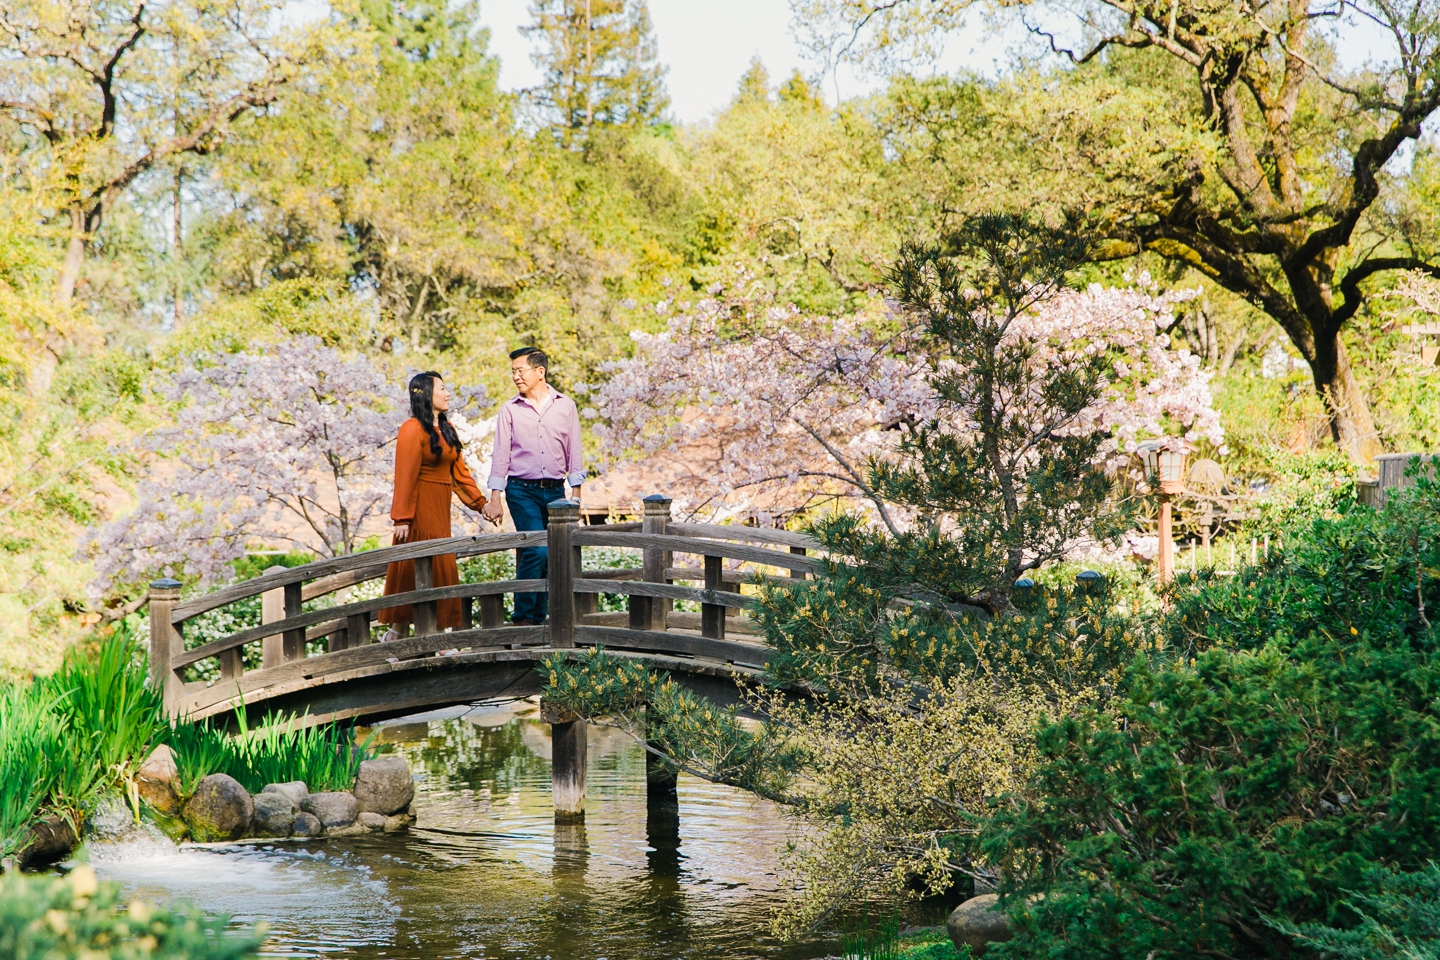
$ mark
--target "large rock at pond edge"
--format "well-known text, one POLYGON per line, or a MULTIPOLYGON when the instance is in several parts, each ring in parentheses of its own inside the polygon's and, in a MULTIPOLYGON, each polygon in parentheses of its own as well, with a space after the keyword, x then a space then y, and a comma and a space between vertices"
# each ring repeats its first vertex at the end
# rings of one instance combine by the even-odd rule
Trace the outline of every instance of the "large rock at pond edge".
POLYGON ((315 815, 308 812, 301 812, 295 818, 293 830, 293 835, 299 837, 315 837, 320 835, 324 828, 320 821, 315 815))
POLYGON ((237 781, 227 775, 216 773, 202 779, 191 797, 183 806, 183 816, 190 829, 191 835, 196 841, 203 842, 240 839, 250 827, 254 811, 252 798, 237 781))
POLYGON ((66 859, 79 841, 74 829, 68 818, 53 815, 33 823, 15 856, 21 869, 30 870, 52 865, 66 859))
POLYGON ((316 816, 328 831, 349 826, 355 822, 359 812, 358 802, 352 794, 345 792, 311 793, 301 804, 301 809, 316 816))
POLYGON ((409 767, 405 760, 396 756, 387 756, 361 763, 354 790, 360 811, 377 813, 383 816, 392 815, 406 808, 414 796, 414 781, 409 767))
POLYGON ((274 783, 268 784, 262 789, 261 793, 277 793, 287 796, 298 808, 301 803, 309 794, 307 785, 302 780, 282 783, 274 783))
POLYGON ((1012 936, 1004 914, 997 909, 998 897, 993 894, 984 894, 967 900, 952 911, 947 920, 947 932, 957 950, 964 946, 970 946, 973 956, 980 957, 990 943, 1008 941, 1012 936))
POLYGON ((251 835, 263 837, 288 837, 294 828, 298 806, 289 796, 277 792, 263 793, 253 796, 253 814, 251 824, 251 835))
POLYGON ((162 744, 154 749, 137 773, 136 781, 140 798, 163 815, 174 818, 179 812, 180 806, 178 770, 170 747, 162 744))

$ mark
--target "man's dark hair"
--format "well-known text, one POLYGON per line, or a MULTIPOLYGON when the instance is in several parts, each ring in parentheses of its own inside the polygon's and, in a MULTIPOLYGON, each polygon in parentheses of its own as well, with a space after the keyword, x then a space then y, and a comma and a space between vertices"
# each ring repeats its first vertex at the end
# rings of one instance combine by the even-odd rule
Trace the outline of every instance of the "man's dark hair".
POLYGON ((541 349, 533 346, 516 349, 509 354, 511 361, 524 356, 531 367, 541 367, 546 369, 548 374, 548 357, 541 349))

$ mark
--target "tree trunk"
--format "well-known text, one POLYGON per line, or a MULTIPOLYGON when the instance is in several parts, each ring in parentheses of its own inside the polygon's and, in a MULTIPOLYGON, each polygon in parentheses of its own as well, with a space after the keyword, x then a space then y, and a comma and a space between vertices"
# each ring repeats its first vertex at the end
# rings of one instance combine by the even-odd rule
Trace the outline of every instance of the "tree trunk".
POLYGON ((58 366, 60 352, 64 347, 64 340, 52 331, 48 331, 43 339, 39 355, 30 369, 26 381, 28 392, 35 397, 43 397, 48 393, 58 366))
POLYGON ((1316 336, 1315 341, 1315 356, 1311 363, 1313 380, 1329 414, 1331 431, 1338 448, 1356 463, 1370 462, 1383 450, 1368 403, 1355 377, 1342 342, 1337 332, 1330 336, 1316 336))
MULTIPOLYGON (((66 251, 57 279, 53 302, 63 310, 72 303, 82 268, 87 245, 86 217, 82 208, 74 207, 71 211, 71 229, 66 251)), ((41 397, 49 392, 65 341, 53 326, 45 331, 41 341, 41 349, 27 376, 27 390, 32 396, 41 397)))
POLYGON ((55 293, 55 301, 58 306, 65 307, 71 303, 79 279, 87 244, 84 213, 78 206, 71 209, 71 230, 65 257, 60 270, 55 293))
POLYGON ((184 297, 182 265, 183 261, 182 182, 183 170, 181 166, 177 165, 174 172, 172 265, 173 307, 172 333, 179 333, 183 325, 184 315, 184 297))

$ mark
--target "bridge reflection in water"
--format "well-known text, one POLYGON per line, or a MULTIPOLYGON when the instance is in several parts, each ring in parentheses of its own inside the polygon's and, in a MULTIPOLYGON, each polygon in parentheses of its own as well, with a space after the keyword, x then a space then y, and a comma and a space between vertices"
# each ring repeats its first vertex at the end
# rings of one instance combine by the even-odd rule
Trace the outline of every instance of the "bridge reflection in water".
MULTIPOLYGON (((753 632, 738 585, 759 575, 781 585, 802 582, 818 561, 806 555, 817 543, 800 533, 670 521, 670 499, 654 496, 645 499, 643 522, 579 527, 579 504, 565 499, 551 504, 547 531, 472 536, 419 542, 274 571, 181 603, 178 582, 164 579, 150 586, 151 672, 173 714, 192 722, 242 708, 250 717, 273 711, 306 715, 306 723, 348 718, 371 723, 431 708, 540 693, 538 662, 560 651, 602 644, 617 656, 641 659, 722 704, 737 700, 736 680, 759 675, 768 653, 753 632), (432 557, 446 553, 465 558, 541 544, 549 547, 549 579, 486 581, 431 588, 432 557), (183 633, 187 620, 263 595, 263 623, 186 650, 183 633), (384 576, 388 562, 414 560, 417 586, 413 592, 318 608, 310 602, 384 576), (504 595, 548 591, 550 615, 544 626, 511 626, 504 622, 504 595), (373 622, 380 608, 414 605, 414 635, 386 643, 373 642, 373 622), (586 547, 629 547, 641 551, 642 566, 624 570, 587 570, 583 561, 586 547), (437 630, 436 602, 454 597, 463 601, 464 625, 459 630, 437 630), (186 670, 208 659, 218 661, 218 681, 185 682, 186 670), (617 614, 597 613, 599 594, 627 596, 628 610, 617 614), (245 670, 242 650, 248 644, 259 645, 261 669, 245 670), (698 602, 700 614, 673 612, 675 600, 698 602)), ((584 820, 587 732, 585 723, 547 710, 553 744, 552 792, 557 823, 584 820)), ((648 783, 659 817, 674 794, 674 782, 653 768, 648 783)))
POLYGON ((265 921, 271 934, 263 956, 341 960, 439 960, 445 958, 592 960, 809 960, 837 953, 837 942, 824 934, 788 945, 769 937, 770 914, 787 894, 777 850, 803 836, 801 825, 771 804, 743 792, 682 775, 668 843, 648 829, 651 809, 642 748, 617 730, 591 726, 589 741, 589 804, 582 858, 576 857, 575 824, 554 824, 551 806, 549 732, 534 702, 523 702, 446 709, 392 721, 375 732, 383 749, 403 756, 417 773, 417 826, 406 834, 244 843, 215 848, 154 842, 90 843, 90 861, 105 878, 122 882, 126 896, 168 903, 187 899, 246 924, 265 921))

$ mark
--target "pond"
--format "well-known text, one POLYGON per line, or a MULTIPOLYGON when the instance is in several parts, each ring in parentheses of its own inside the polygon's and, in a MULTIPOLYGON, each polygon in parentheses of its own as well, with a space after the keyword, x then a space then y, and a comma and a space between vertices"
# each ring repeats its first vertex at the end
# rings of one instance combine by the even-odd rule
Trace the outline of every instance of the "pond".
POLYGON ((89 859, 102 876, 120 882, 130 894, 161 901, 186 899, 245 923, 265 922, 271 935, 264 955, 277 957, 577 960, 686 960, 762 958, 809 960, 835 951, 833 940, 781 945, 768 936, 768 914, 782 896, 775 850, 797 829, 775 806, 739 791, 681 775, 678 807, 647 809, 644 750, 617 730, 590 727, 587 817, 584 827, 556 827, 550 800, 549 733, 534 704, 522 701, 424 715, 378 728, 376 740, 406 757, 417 774, 417 827, 407 835, 180 848, 153 836, 89 845, 89 859))

